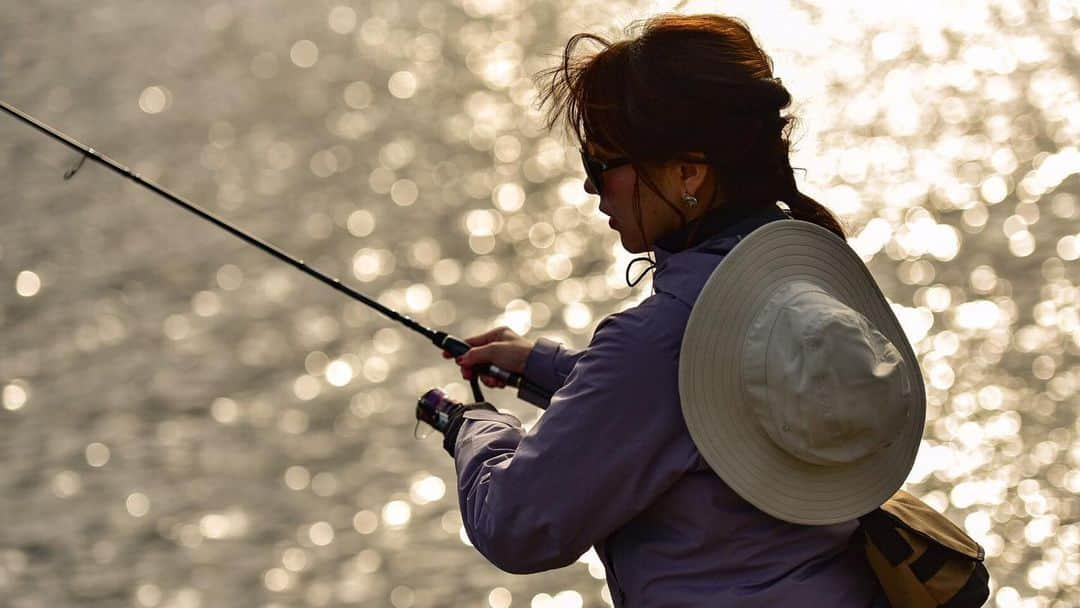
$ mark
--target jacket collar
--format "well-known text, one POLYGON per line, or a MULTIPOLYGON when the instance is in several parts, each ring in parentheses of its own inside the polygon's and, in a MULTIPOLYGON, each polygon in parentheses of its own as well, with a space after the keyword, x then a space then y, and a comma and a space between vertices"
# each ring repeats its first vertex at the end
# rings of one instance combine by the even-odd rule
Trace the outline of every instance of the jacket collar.
POLYGON ((744 237, 755 229, 772 221, 791 218, 789 213, 772 204, 746 212, 727 212, 719 211, 708 214, 697 220, 701 225, 698 234, 708 235, 699 243, 685 250, 679 250, 693 224, 657 240, 654 244, 654 250, 656 263, 653 284, 656 291, 668 293, 691 307, 715 266, 744 237))

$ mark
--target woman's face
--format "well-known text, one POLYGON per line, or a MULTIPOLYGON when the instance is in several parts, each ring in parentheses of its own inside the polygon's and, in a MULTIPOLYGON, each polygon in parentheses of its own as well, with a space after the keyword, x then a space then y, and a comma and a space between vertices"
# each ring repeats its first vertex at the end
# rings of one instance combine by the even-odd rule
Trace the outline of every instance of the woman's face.
MULTIPOLYGON (((633 205, 633 196, 636 173, 632 165, 627 164, 607 171, 603 175, 603 191, 599 207, 601 212, 610 217, 609 226, 619 234, 622 245, 628 252, 639 253, 651 250, 656 239, 676 230, 683 224, 678 212, 665 202, 642 181, 640 187, 641 229, 636 221, 633 205)), ((687 221, 696 218, 704 212, 711 191, 706 191, 707 165, 683 163, 668 163, 654 170, 653 179, 667 200, 682 209, 687 221), (684 192, 697 196, 700 204, 692 208, 681 202, 684 192)), ((585 148, 590 154, 602 160, 614 159, 618 155, 589 143, 585 148)), ((584 190, 590 194, 599 194, 587 176, 584 182, 584 190)))

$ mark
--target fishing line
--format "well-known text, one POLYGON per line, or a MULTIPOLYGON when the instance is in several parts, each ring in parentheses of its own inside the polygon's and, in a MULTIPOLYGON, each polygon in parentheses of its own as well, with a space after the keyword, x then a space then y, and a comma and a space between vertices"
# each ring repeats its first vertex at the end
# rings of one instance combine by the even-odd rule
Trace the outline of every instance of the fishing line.
MULTIPOLYGON (((428 338, 434 345, 456 357, 462 355, 472 347, 465 341, 441 331, 428 328, 407 316, 381 304, 343 283, 338 279, 327 275, 271 245, 231 225, 183 198, 142 177, 137 173, 60 132, 0 100, 0 108, 25 123, 82 154, 78 161, 64 173, 64 179, 69 180, 80 170, 87 158, 94 160, 124 177, 132 180, 158 194, 177 205, 265 252, 375 310, 389 318, 428 338)), ((550 392, 519 374, 513 373, 491 364, 474 366, 475 373, 470 382, 476 401, 484 401, 478 380, 480 375, 492 377, 510 386, 523 388, 544 398, 550 398, 550 392)))

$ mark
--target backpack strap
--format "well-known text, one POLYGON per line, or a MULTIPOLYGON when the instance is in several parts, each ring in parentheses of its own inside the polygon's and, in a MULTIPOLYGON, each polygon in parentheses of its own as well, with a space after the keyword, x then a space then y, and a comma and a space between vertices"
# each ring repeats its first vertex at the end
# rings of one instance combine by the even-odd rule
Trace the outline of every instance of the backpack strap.
POLYGON ((858 519, 873 543, 893 567, 897 566, 913 554, 914 550, 908 542, 896 530, 891 519, 879 509, 876 509, 858 519))
POLYGON ((980 562, 975 562, 975 567, 964 586, 948 601, 940 608, 956 608, 968 606, 979 606, 988 598, 989 574, 984 564, 980 562))
POLYGON ((921 556, 910 564, 910 569, 919 581, 926 582, 936 574, 944 565, 950 556, 949 550, 938 544, 929 544, 921 556))

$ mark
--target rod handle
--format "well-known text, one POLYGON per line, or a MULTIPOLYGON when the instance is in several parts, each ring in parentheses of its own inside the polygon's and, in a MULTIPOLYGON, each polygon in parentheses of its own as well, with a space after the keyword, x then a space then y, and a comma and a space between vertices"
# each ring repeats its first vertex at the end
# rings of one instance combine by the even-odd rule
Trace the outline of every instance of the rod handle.
MULTIPOLYGON (((519 388, 524 386, 531 392, 550 398, 550 392, 519 374, 505 370, 498 366, 491 364, 482 364, 473 368, 477 373, 498 379, 508 385, 519 388)), ((455 357, 461 356, 471 348, 469 344, 459 338, 440 332, 436 332, 436 337, 432 342, 455 357)))

